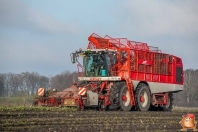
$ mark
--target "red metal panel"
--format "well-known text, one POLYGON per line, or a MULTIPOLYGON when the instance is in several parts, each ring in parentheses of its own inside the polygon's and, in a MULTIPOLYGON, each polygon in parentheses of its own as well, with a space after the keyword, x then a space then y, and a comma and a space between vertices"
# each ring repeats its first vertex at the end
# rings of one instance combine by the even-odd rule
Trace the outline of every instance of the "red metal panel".
POLYGON ((167 82, 167 75, 160 75, 160 82, 167 82))
POLYGON ((145 80, 150 81, 152 81, 152 74, 146 74, 145 76, 145 80))
POLYGON ((138 80, 145 80, 145 73, 138 73, 138 80))
POLYGON ((152 76, 154 82, 159 82, 159 75, 157 74, 153 74, 153 78, 152 76))
POLYGON ((133 80, 137 80, 137 72, 131 72, 131 79, 133 80))
POLYGON ((169 75, 167 76, 168 78, 168 83, 173 83, 173 76, 169 75))

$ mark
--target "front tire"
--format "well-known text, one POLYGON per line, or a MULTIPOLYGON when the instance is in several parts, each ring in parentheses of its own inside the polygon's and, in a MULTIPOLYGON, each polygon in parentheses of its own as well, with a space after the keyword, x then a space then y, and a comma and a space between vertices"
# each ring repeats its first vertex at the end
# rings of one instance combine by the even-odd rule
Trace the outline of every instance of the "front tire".
POLYGON ((110 101, 111 105, 115 105, 117 109, 120 109, 120 88, 122 87, 123 83, 119 82, 118 82, 114 84, 113 84, 112 88, 110 90, 110 101))
POLYGON ((97 109, 100 111, 108 111, 109 109, 109 105, 107 106, 105 106, 105 102, 103 101, 99 101, 97 109))
POLYGON ((150 107, 151 99, 151 95, 148 85, 144 84, 145 83, 140 83, 136 89, 135 95, 136 101, 137 109, 141 111, 148 111, 150 107))

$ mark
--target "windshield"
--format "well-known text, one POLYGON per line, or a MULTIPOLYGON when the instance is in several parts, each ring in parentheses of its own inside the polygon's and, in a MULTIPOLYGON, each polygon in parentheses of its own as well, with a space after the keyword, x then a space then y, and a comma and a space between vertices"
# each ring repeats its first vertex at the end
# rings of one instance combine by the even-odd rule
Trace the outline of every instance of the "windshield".
POLYGON ((83 63, 84 63, 85 76, 90 76, 94 77, 101 76, 99 77, 104 76, 109 76, 110 70, 110 57, 108 53, 96 54, 98 53, 94 54, 91 54, 91 53, 85 56, 84 57, 83 63))

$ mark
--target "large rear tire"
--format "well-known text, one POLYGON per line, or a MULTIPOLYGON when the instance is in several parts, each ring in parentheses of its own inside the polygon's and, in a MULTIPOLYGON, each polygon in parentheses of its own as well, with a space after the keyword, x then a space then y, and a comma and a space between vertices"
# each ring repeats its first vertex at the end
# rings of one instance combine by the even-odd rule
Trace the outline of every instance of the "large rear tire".
POLYGON ((141 83, 137 86, 135 94, 137 109, 137 110, 144 111, 148 111, 150 107, 151 99, 151 95, 148 85, 144 84, 145 83, 141 83))
POLYGON ((132 107, 132 105, 130 103, 130 94, 126 85, 123 85, 120 91, 120 106, 121 110, 126 111, 130 111, 132 107))

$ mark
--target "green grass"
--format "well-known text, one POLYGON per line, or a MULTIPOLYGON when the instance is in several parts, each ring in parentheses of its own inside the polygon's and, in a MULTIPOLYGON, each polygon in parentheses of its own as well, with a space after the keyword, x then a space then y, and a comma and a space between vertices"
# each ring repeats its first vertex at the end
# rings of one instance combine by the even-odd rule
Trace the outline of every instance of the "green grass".
POLYGON ((23 106, 21 105, 25 106, 29 106, 32 105, 34 98, 33 96, 28 96, 30 97, 0 97, 0 106, 23 106))
POLYGON ((76 108, 74 107, 46 107, 38 106, 40 107, 26 106, 10 106, 4 107, 6 106, 0 106, 0 112, 12 112, 27 111, 57 111, 55 112, 60 111, 76 111, 76 108))

